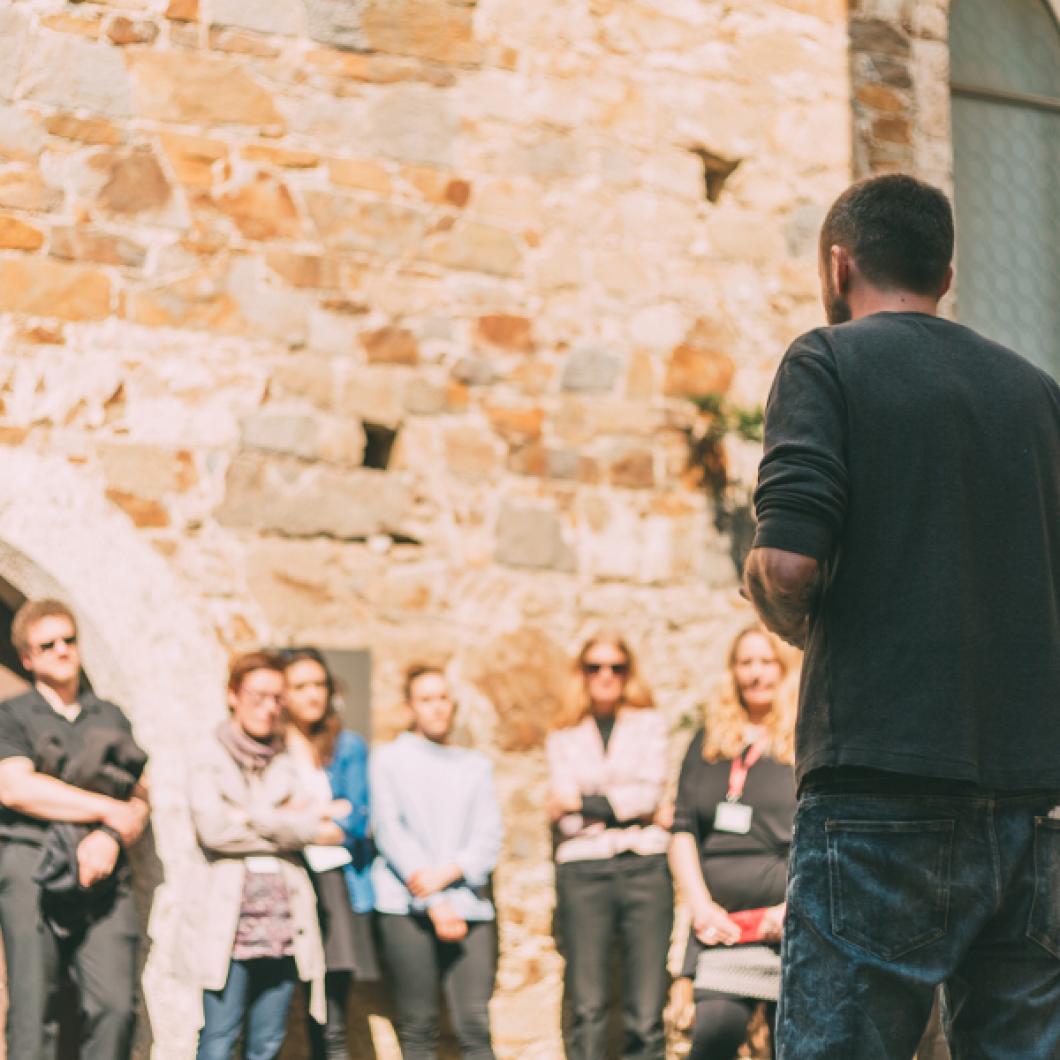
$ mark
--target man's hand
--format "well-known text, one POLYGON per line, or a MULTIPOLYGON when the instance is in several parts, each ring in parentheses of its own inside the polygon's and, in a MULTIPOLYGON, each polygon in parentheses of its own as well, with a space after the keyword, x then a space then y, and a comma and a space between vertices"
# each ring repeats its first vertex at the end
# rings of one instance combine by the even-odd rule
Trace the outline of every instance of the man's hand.
POLYGON ((773 548, 764 547, 752 549, 745 564, 743 592, 751 601, 766 627, 795 647, 804 648, 808 634, 809 614, 820 588, 820 564, 812 557, 773 548))
POLYGON ((559 794, 551 790, 547 796, 546 805, 549 818, 553 823, 568 814, 582 812, 582 800, 580 795, 567 793, 559 794))
POLYGON ((761 932, 764 939, 771 941, 780 941, 783 931, 783 927, 786 910, 786 902, 768 908, 761 922, 761 932))
POLYGON ((453 865, 430 866, 413 872, 406 882, 411 893, 418 898, 426 898, 443 890, 462 876, 462 872, 458 865, 453 865))
POLYGON ((77 849, 78 876, 81 886, 87 889, 111 875, 115 868, 121 848, 119 844, 113 837, 102 831, 94 830, 81 841, 77 849))
POLYGON ((140 798, 134 797, 127 801, 111 800, 99 821, 119 834, 122 845, 127 848, 136 843, 146 828, 150 812, 148 804, 140 798))

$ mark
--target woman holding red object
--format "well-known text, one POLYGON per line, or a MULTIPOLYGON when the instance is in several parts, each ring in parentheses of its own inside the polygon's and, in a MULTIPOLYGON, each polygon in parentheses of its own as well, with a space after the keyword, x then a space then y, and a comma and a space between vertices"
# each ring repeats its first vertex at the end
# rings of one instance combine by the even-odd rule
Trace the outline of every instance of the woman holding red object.
POLYGON ((791 654, 761 625, 744 628, 733 641, 725 683, 706 710, 705 725, 693 738, 681 769, 670 854, 671 868, 692 914, 692 927, 680 977, 675 983, 671 1010, 679 1027, 694 1024, 691 1060, 734 1060, 759 1001, 776 1002, 779 989, 779 957, 776 952, 783 921, 787 864, 796 795, 792 765, 796 678, 786 660, 791 654))

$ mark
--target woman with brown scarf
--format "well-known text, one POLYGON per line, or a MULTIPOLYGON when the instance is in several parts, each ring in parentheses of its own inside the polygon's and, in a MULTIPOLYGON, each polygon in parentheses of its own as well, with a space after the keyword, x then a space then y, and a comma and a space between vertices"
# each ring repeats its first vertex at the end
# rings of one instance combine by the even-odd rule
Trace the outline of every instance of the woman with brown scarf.
POLYGON ((344 835, 333 819, 350 812, 347 803, 314 801, 306 794, 284 746, 280 725, 284 680, 282 662, 262 652, 237 657, 231 668, 228 689, 230 716, 198 752, 190 777, 190 810, 203 860, 188 880, 180 946, 186 971, 203 990, 203 1022, 196 1060, 229 1060, 241 1032, 245 1032, 245 1060, 274 1060, 283 1044, 290 999, 297 979, 313 983, 311 1013, 322 1022, 324 964, 314 892, 299 855, 307 844, 340 844, 344 835))

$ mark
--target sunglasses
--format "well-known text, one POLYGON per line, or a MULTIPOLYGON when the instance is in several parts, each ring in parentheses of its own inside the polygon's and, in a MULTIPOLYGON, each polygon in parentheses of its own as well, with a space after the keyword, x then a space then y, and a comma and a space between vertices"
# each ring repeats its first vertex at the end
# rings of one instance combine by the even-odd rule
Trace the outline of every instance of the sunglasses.
POLYGON ((61 643, 69 647, 73 647, 77 642, 77 638, 75 634, 70 636, 60 637, 44 642, 36 646, 35 650, 41 653, 48 653, 52 651, 61 643))
POLYGON ((590 676, 598 674, 604 670, 611 672, 615 676, 623 677, 627 675, 629 671, 629 662, 615 663, 598 663, 586 662, 582 664, 582 669, 585 674, 590 676))

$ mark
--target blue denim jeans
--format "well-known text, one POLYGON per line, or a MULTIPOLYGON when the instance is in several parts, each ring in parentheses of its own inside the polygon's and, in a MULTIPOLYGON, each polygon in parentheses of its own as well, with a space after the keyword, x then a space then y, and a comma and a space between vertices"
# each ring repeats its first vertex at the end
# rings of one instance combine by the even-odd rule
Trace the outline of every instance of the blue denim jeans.
POLYGON ((783 975, 777 1026, 778 1060, 910 1060, 927 1022, 936 985, 943 984, 943 1019, 954 1060, 1052 1060, 1060 1059, 1060 820, 1047 816, 1060 794, 875 794, 865 791, 809 792, 799 800, 789 868, 788 912, 782 949, 783 975))
POLYGON ((203 991, 203 1002, 205 1021, 200 1034, 196 1060, 230 1060, 245 1023, 245 1060, 274 1060, 282 1047, 286 1033, 288 1011, 297 976, 293 958, 231 961, 225 987, 219 991, 203 991))

